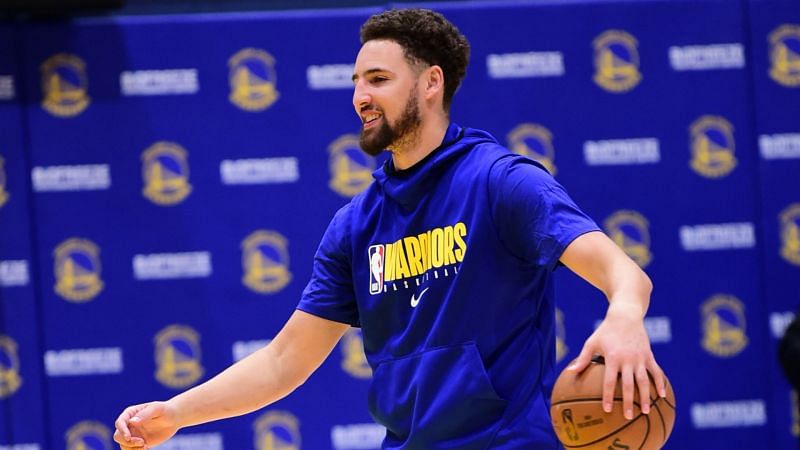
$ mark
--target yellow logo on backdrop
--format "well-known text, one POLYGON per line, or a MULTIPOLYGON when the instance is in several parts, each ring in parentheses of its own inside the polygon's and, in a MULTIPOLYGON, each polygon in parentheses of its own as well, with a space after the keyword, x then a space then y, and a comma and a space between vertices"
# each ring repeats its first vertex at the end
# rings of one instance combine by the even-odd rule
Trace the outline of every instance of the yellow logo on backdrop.
POLYGON ((355 328, 350 328, 345 334, 341 341, 341 347, 343 355, 343 359, 341 365, 342 369, 353 377, 362 379, 371 378, 372 374, 372 370, 367 361, 366 356, 364 351, 363 336, 360 330, 355 328))
POLYGON ((94 421, 83 421, 78 423, 69 429, 65 436, 67 443, 67 450, 112 450, 111 435, 110 429, 101 423, 94 421))
POLYGON ((361 151, 358 136, 353 134, 348 134, 339 137, 329 145, 329 165, 331 176, 329 186, 332 190, 345 197, 352 197, 366 189, 373 181, 372 173, 378 168, 374 158, 361 151))
POLYGON ((229 100, 241 109, 252 112, 265 110, 278 99, 279 93, 276 89, 277 76, 275 69, 275 59, 268 53, 262 50, 253 48, 245 48, 238 52, 229 59, 229 81, 231 90, 229 100))
POLYGON ((269 411, 256 420, 253 425, 255 446, 255 450, 299 450, 301 447, 301 438, 299 430, 299 420, 289 412, 281 411, 269 411))
POLYGON ((20 366, 17 350, 17 343, 9 337, 4 335, 0 335, 0 399, 8 398, 16 392, 22 384, 22 379, 19 374, 20 366))
POLYGON ((0 156, 0 208, 8 201, 9 195, 6 189, 6 176, 4 166, 4 159, 0 156))
POLYGON ((800 266, 800 203, 794 203, 785 209, 780 213, 781 231, 781 241, 782 243, 780 253, 785 260, 792 264, 800 266))
POLYGON ((650 250, 651 245, 649 231, 649 223, 646 218, 636 211, 624 210, 616 212, 606 219, 604 225, 606 232, 617 245, 624 250, 627 255, 643 268, 647 266, 652 260, 653 256, 650 250))
POLYGON ((84 111, 91 101, 88 95, 88 81, 85 69, 85 64, 78 56, 63 53, 52 56, 41 65, 43 98, 42 107, 51 114, 60 117, 73 117, 84 111))
POLYGON ((566 344, 566 334, 564 320, 564 313, 559 309, 557 307, 555 311, 556 315, 556 358, 557 362, 561 361, 565 358, 569 351, 569 349, 566 344))
POLYGON ((615 93, 624 93, 638 85, 642 78, 639 68, 638 42, 633 36, 622 30, 608 30, 597 37, 593 42, 595 71, 594 80, 596 84, 608 91, 615 93))
POLYGON ((711 354, 720 357, 732 357, 741 352, 748 345, 748 338, 746 334, 746 323, 743 303, 733 295, 717 294, 708 299, 701 307, 703 330, 704 336, 702 342, 702 347, 711 354))
POLYGON ((554 176, 557 169, 554 163, 555 153, 552 143, 553 138, 551 132, 546 128, 538 124, 530 123, 523 123, 514 128, 508 135, 508 144, 510 149, 516 153, 530 158, 540 163, 554 176))
POLYGON ((798 400, 798 393, 795 389, 791 392, 792 418, 793 416, 792 425, 792 435, 800 437, 800 400, 798 400))
POLYGON ((200 335, 191 327, 179 325, 170 325, 159 332, 154 338, 155 346, 155 356, 157 368, 155 375, 156 379, 167 387, 179 389, 187 387, 198 381, 204 373, 204 369, 201 364, 200 335))
POLYGON ((800 87, 800 25, 784 24, 776 29, 769 35, 771 67, 769 73, 772 78, 778 83, 784 86, 791 87, 800 87))
POLYGON ((284 288, 293 278, 289 268, 288 240, 276 231, 258 230, 249 235, 242 243, 242 262, 244 274, 242 280, 245 285, 255 292, 269 294, 277 292, 284 288))
POLYGON ((702 116, 690 125, 690 137, 692 158, 690 162, 692 169, 701 175, 710 178, 719 178, 727 175, 738 165, 734 154, 735 148, 735 142, 733 132, 733 127, 724 117, 714 116, 702 116))
POLYGON ((65 299, 74 302, 85 302, 94 298, 103 288, 104 284, 101 278, 101 265, 99 257, 100 250, 94 243, 86 239, 70 238, 59 245, 54 251, 55 264, 54 268, 56 279, 55 292, 65 299))
POLYGON ((189 177, 188 154, 184 148, 174 142, 161 141, 152 145, 144 151, 141 157, 143 162, 143 195, 154 203, 164 206, 169 206, 177 204, 184 200, 192 192, 192 187, 188 181, 189 177))

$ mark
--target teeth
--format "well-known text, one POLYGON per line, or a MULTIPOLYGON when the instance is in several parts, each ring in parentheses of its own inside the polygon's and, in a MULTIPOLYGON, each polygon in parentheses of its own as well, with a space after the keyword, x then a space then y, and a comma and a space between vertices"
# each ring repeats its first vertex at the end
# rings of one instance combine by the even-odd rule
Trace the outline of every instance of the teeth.
POLYGON ((380 116, 380 114, 372 113, 365 116, 365 122, 370 122, 379 118, 380 116))

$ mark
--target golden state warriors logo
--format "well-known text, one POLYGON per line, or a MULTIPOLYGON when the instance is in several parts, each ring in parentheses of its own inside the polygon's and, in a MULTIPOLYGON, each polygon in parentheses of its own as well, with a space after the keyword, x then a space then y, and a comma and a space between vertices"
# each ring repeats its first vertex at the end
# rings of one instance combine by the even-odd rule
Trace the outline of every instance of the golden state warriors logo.
POLYGON ((375 159, 360 150, 359 139, 357 135, 348 134, 340 137, 328 146, 329 155, 329 165, 331 176, 329 186, 332 190, 345 197, 352 197, 366 189, 373 181, 372 173, 376 170, 377 166, 375 159))
POLYGON ((340 343, 343 355, 343 359, 341 365, 342 369, 353 377, 363 379, 371 378, 372 374, 372 370, 367 361, 366 356, 364 351, 363 338, 361 331, 352 327, 344 335, 340 343))
POLYGON ((88 240, 76 238, 71 238, 60 244, 54 251, 56 283, 55 292, 65 299, 74 302, 85 302, 91 300, 102 290, 104 285, 101 276, 101 266, 99 256, 100 250, 94 243, 88 240))
POLYGON ((65 54, 56 54, 48 59, 41 65, 43 98, 42 107, 51 114, 60 117, 73 117, 84 111, 91 101, 88 95, 88 82, 83 61, 75 55, 65 54))
POLYGON ((285 237, 275 231, 259 230, 250 234, 242 243, 242 262, 244 273, 242 282, 253 291, 264 294, 269 294, 277 292, 284 288, 292 280, 292 275, 289 269, 288 241, 285 237))
POLYGON ((552 175, 556 175, 556 166, 554 165, 555 153, 552 143, 552 135, 548 129, 540 125, 531 123, 524 123, 513 129, 508 135, 508 144, 510 149, 516 153, 530 158, 542 164, 552 175))
POLYGON ((780 254, 785 260, 792 264, 800 266, 800 203, 795 203, 786 208, 780 213, 781 233, 781 247, 780 254))
POLYGON ((772 79, 783 86, 792 87, 800 87, 800 25, 793 25, 785 24, 776 29, 769 35, 771 68, 769 73, 772 79))
POLYGON ((143 195, 154 203, 164 206, 169 206, 177 204, 184 200, 192 192, 192 186, 188 183, 189 176, 188 155, 186 150, 176 143, 162 141, 154 144, 144 151, 142 155, 143 167, 143 180, 144 184, 143 195))
POLYGON ((18 390, 22 383, 22 380, 19 374, 20 370, 20 366, 18 356, 16 342, 7 336, 0 336, 0 400, 11 396, 18 390))
POLYGON ((6 177, 4 167, 4 159, 0 156, 0 208, 8 201, 9 195, 6 189, 6 177))
POLYGON ((229 61, 229 80, 231 92, 229 98, 232 103, 247 111, 259 111, 264 110, 274 103, 278 98, 279 94, 276 88, 277 75, 275 69, 275 60, 270 54, 262 50, 253 48, 244 48, 231 57, 229 61))
POLYGON ((748 343, 746 332, 746 324, 744 312, 744 304, 734 296, 718 294, 708 299, 701 307, 704 336, 702 342, 702 347, 711 354, 720 357, 731 357, 736 355, 744 349, 748 343))
POLYGON ((563 312, 560 309, 556 308, 556 361, 559 362, 565 358, 569 351, 569 349, 566 344, 566 336, 563 312))
POLYGON ((642 268, 646 267, 651 261, 653 256, 650 251, 650 246, 649 223, 639 212, 623 210, 615 213, 607 218, 604 224, 606 232, 613 241, 630 257, 642 268))
POLYGON ((623 93, 632 89, 641 82, 642 76, 639 70, 640 65, 637 40, 625 31, 617 30, 608 30, 597 37, 593 42, 595 71, 594 80, 596 84, 608 91, 615 93, 623 93))
POLYGON ((112 450, 111 435, 110 429, 101 423, 93 421, 82 421, 69 429, 66 434, 67 450, 112 450))
POLYGON ((201 364, 201 356, 200 339, 198 333, 188 326, 172 325, 165 328, 154 337, 155 347, 155 356, 157 368, 155 378, 165 386, 178 389, 187 387, 198 381, 204 373, 204 369, 201 364))
POLYGON ((297 418, 288 412, 278 411, 269 411, 254 422, 254 442, 256 450, 300 450, 301 446, 301 437, 299 431, 299 422, 297 418))
POLYGON ((691 147, 692 158, 690 162, 691 168, 700 175, 710 178, 719 178, 727 175, 737 166, 737 161, 734 155, 735 145, 732 125, 724 118, 717 116, 703 116, 690 125, 691 147))

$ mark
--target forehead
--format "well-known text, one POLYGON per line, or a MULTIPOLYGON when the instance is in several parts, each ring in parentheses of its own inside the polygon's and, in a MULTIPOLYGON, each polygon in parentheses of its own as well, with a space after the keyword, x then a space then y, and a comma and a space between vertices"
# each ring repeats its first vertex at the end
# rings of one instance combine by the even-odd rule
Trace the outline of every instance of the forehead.
POLYGON ((410 69, 410 65, 405 57, 402 46, 391 40, 370 40, 363 44, 356 59, 355 67, 356 75, 361 75, 365 72, 370 70, 377 69, 392 71, 396 72, 410 69))

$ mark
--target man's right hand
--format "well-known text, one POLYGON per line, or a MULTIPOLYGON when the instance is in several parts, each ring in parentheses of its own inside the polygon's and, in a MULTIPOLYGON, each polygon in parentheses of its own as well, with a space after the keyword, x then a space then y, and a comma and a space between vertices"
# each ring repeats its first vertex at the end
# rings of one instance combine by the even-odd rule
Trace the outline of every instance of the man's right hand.
POLYGON ((122 450, 135 449, 148 449, 167 440, 175 434, 179 428, 176 418, 176 413, 173 406, 167 402, 152 402, 129 407, 125 409, 115 422, 114 440, 119 444, 122 450))

